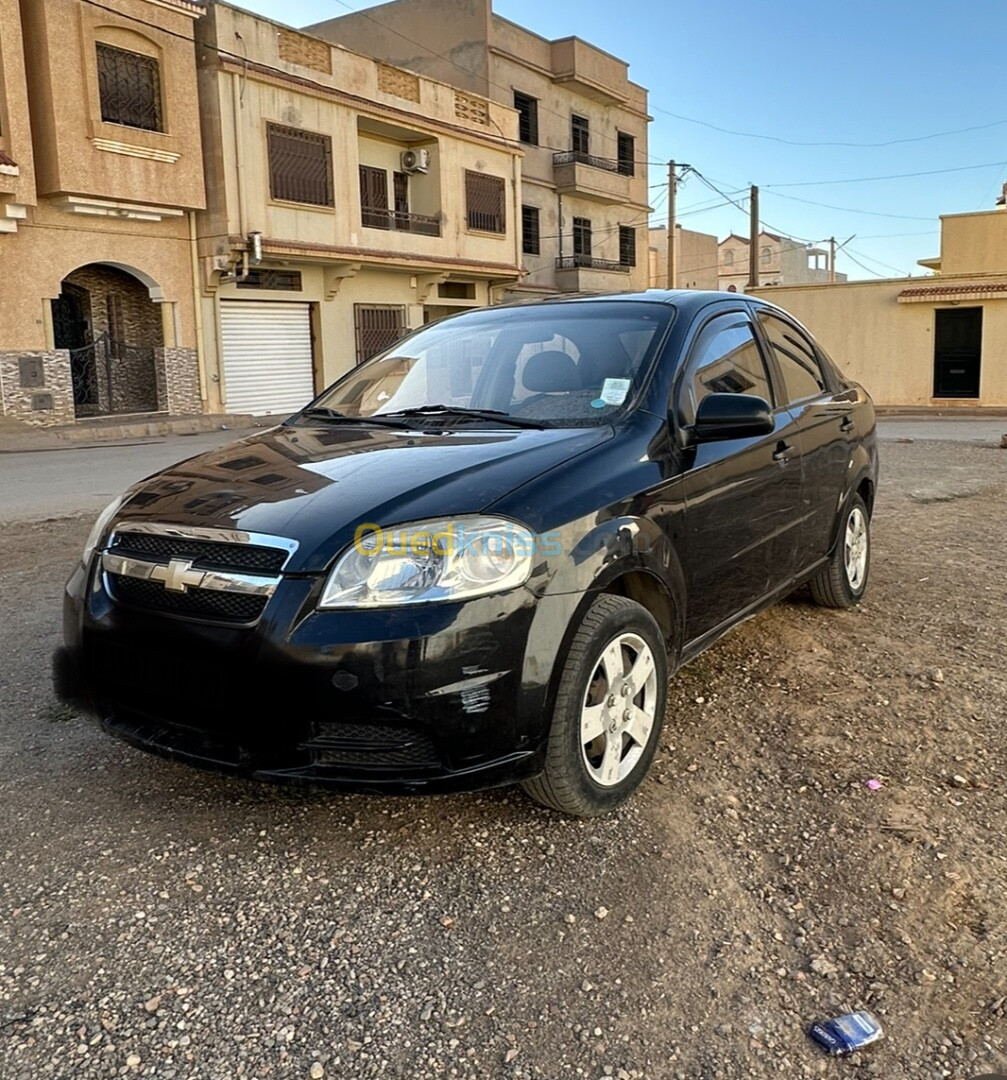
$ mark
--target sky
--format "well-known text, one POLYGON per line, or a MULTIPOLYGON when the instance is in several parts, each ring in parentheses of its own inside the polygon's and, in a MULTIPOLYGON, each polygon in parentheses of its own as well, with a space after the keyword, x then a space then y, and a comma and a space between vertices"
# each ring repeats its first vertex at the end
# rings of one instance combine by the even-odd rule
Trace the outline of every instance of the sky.
MULTIPOLYGON (((1007 66, 1004 62, 1007 4, 1000 0, 760 0, 756 3, 650 0, 494 0, 495 12, 548 38, 576 35, 628 61, 631 78, 649 89, 652 225, 667 221, 667 160, 687 163, 738 205, 733 205, 691 172, 678 187, 678 219, 681 226, 724 236, 732 231, 748 236, 747 187, 758 183, 763 227, 804 241, 849 240, 837 258, 837 269, 859 279, 926 274, 916 261, 939 254, 939 215, 992 209, 1007 177, 1007 66)), ((365 0, 236 0, 242 6, 295 27, 378 5, 365 0)))

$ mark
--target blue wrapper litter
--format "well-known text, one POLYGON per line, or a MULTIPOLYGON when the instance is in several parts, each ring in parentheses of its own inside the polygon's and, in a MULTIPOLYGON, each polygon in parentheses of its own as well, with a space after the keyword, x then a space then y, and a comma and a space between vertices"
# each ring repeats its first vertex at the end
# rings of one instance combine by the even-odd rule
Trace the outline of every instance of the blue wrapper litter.
POLYGON ((844 1055, 852 1053, 879 1040, 883 1035, 882 1026, 872 1014, 866 1011, 860 1011, 829 1020, 815 1023, 808 1031, 808 1035, 828 1053, 834 1055, 844 1055))

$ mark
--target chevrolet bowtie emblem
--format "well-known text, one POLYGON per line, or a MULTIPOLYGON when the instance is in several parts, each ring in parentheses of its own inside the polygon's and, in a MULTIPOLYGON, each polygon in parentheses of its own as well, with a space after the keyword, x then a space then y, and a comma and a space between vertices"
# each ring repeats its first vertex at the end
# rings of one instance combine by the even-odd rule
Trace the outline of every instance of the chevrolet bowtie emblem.
POLYGON ((166 590, 185 593, 190 587, 197 588, 202 584, 205 576, 204 572, 192 569, 192 561, 177 559, 173 559, 165 566, 157 566, 151 572, 150 576, 152 580, 162 581, 166 590))

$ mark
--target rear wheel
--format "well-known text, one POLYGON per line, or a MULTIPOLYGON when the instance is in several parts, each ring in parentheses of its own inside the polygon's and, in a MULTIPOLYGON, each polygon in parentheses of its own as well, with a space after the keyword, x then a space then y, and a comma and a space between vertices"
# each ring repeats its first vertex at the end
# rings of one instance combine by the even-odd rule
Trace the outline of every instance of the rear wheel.
POLYGON ((829 562, 809 583, 814 601, 822 606, 834 608, 850 608, 858 605, 866 590, 870 568, 870 517, 865 503, 859 495, 854 495, 847 505, 840 528, 839 540, 829 562))
POLYGON ((627 800, 643 780, 654 756, 662 727, 667 693, 667 656, 662 632, 648 610, 623 596, 603 595, 594 602, 577 630, 561 676, 543 773, 523 784, 527 793, 539 803, 573 816, 588 817, 608 812, 627 800))

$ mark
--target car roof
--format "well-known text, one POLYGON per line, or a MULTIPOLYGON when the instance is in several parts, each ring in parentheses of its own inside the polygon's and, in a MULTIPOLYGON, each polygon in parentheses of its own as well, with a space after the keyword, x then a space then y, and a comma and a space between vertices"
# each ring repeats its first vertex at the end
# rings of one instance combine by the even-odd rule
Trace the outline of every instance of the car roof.
POLYGON ((538 298, 513 301, 496 307, 512 308, 621 301, 643 302, 674 306, 684 314, 691 314, 714 303, 728 303, 743 300, 749 303, 772 307, 760 298, 722 291, 683 289, 677 290, 649 289, 638 291, 629 291, 605 294, 584 293, 562 294, 538 298))

